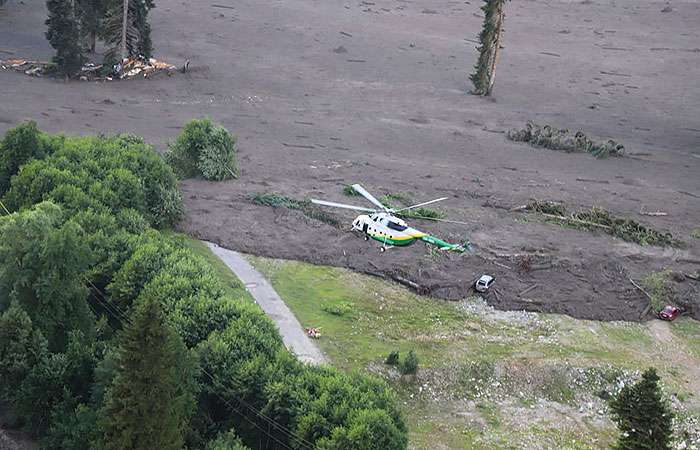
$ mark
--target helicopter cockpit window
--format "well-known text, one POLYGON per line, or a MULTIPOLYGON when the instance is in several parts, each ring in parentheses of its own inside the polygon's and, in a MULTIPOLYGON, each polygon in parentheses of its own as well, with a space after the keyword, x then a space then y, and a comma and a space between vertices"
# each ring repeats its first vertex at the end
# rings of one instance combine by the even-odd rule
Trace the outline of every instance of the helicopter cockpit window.
POLYGON ((391 229, 398 231, 403 231, 407 229, 407 227, 391 221, 388 221, 387 226, 391 229))

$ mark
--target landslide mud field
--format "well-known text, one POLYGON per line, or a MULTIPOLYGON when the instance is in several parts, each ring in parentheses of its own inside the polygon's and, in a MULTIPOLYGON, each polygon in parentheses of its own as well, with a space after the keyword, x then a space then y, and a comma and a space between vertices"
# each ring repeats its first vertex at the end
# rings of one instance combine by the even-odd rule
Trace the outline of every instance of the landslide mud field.
MULTIPOLYGON (((475 43, 482 21, 479 1, 405 0, 341 1, 292 0, 217 2, 195 0, 185 3, 161 1, 151 15, 156 58, 178 65, 191 60, 189 73, 157 78, 101 83, 35 78, 11 71, 0 71, 0 133, 24 119, 35 119, 44 130, 80 134, 126 131, 142 135, 162 151, 188 119, 207 115, 238 135, 241 179, 220 184, 188 179, 181 184, 187 211, 181 230, 242 252, 341 266, 396 279, 438 298, 455 299, 471 295, 471 283, 484 272, 498 278, 486 301, 499 308, 565 313, 578 318, 639 320, 647 309, 648 298, 629 281, 664 268, 693 275, 700 269, 700 240, 691 236, 700 225, 700 24, 700 5, 690 1, 520 1, 507 4, 506 33, 493 98, 468 96, 468 75, 477 57, 475 43), (447 196, 440 207, 450 218, 468 225, 412 221, 411 225, 452 241, 471 240, 475 251, 461 255, 430 251, 423 243, 379 253, 377 242, 367 242, 349 232, 353 212, 327 210, 346 225, 337 228, 293 210, 255 205, 250 199, 255 193, 272 192, 299 199, 312 197, 369 206, 361 197, 345 197, 342 186, 358 182, 377 196, 401 192, 418 201, 447 196), (564 201, 569 209, 596 206, 671 233, 686 244, 683 248, 642 247, 596 232, 568 229, 510 209, 534 199, 564 201), (602 139, 612 138, 625 144, 627 156, 598 160, 589 155, 557 152, 508 141, 503 132, 531 121, 577 130, 602 139), (666 216, 645 216, 639 211, 664 211, 666 216)), ((0 58, 49 59, 52 53, 43 36, 45 11, 33 3, 10 0, 0 11, 0 58)), ((699 283, 688 278, 673 287, 700 318, 699 283)))

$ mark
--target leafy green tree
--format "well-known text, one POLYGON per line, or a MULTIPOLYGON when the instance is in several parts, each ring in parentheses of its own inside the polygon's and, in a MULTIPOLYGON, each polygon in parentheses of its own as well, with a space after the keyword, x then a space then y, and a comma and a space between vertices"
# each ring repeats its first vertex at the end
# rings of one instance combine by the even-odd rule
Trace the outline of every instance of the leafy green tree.
POLYGON ((14 400, 16 391, 33 367, 48 356, 48 345, 41 332, 34 327, 28 314, 21 308, 17 302, 12 302, 9 308, 0 315, 0 381, 0 398, 10 401, 14 400))
POLYGON ((485 4, 481 8, 484 13, 484 19, 483 28, 479 36, 480 44, 478 49, 480 54, 477 62, 475 66, 475 72, 469 76, 474 86, 473 94, 486 96, 490 95, 494 84, 496 68, 499 56, 505 15, 504 9, 506 0, 483 0, 485 4))
POLYGON ((89 450, 95 448, 100 436, 100 430, 98 422, 98 415, 94 408, 82 403, 78 403, 74 397, 68 396, 52 410, 51 424, 47 435, 42 441, 42 448, 49 450, 89 450))
POLYGON ((215 439, 206 444, 206 450, 248 450, 248 447, 245 446, 241 440, 236 434, 234 430, 231 430, 226 433, 222 433, 215 439))
POLYGON ((235 153, 235 138, 223 127, 213 123, 210 119, 204 118, 188 122, 174 143, 170 145, 166 158, 179 177, 186 178, 202 176, 206 179, 220 181, 231 177, 236 178, 238 170, 235 153))
POLYGON ((112 384, 106 393, 105 404, 102 410, 104 433, 103 441, 105 449, 179 449, 183 447, 188 421, 193 410, 195 389, 194 383, 195 369, 194 362, 179 338, 169 326, 163 309, 158 302, 146 299, 136 304, 131 321, 124 329, 118 357, 118 369, 112 384))
POLYGON ((15 395, 14 401, 18 415, 25 421, 29 431, 38 436, 45 435, 51 426, 52 419, 63 414, 66 408, 66 402, 75 405, 89 400, 91 387, 94 381, 94 368, 101 353, 92 337, 77 331, 71 333, 65 352, 52 354, 38 362, 23 380, 15 395))
POLYGON ((644 372, 641 379, 633 385, 624 387, 621 392, 610 401, 610 407, 621 434, 614 448, 620 450, 665 450, 670 449, 672 430, 672 414, 663 398, 661 390, 658 384, 659 378, 655 369, 651 368, 644 372))
POLYGON ((319 441, 317 448, 321 450, 361 450, 372 448, 387 450, 402 450, 407 447, 408 441, 406 434, 399 428, 386 411, 378 409, 364 409, 353 412, 346 427, 339 427, 334 430, 330 438, 324 438, 319 441))
POLYGON ((9 189, 11 177, 15 175, 23 164, 33 159, 40 159, 45 157, 54 151, 58 143, 56 139, 52 139, 37 129, 37 124, 33 121, 29 121, 7 131, 0 143, 0 197, 9 189))
POLYGON ((45 201, 32 209, 0 218, 0 310, 7 308, 11 300, 16 300, 46 337, 52 350, 61 352, 65 347, 69 333, 73 330, 81 330, 87 334, 91 332, 94 319, 88 305, 84 274, 90 265, 90 258, 81 227, 72 222, 64 222, 61 207, 45 201))
POLYGON ((105 13, 105 0, 77 0, 78 15, 80 22, 81 34, 88 40, 91 53, 95 53, 97 36, 101 28, 105 13))
POLYGON ((79 71, 85 61, 84 50, 81 45, 80 27, 78 18, 76 14, 74 0, 47 0, 48 18, 46 21, 47 29, 46 36, 52 47, 56 50, 56 54, 53 59, 60 73, 67 75, 73 75, 79 71))
POLYGON ((59 146, 49 157, 24 164, 12 180, 10 188, 3 199, 8 208, 15 210, 29 207, 47 198, 61 204, 70 212, 91 208, 97 211, 109 211, 116 216, 123 208, 131 208, 138 212, 153 226, 159 227, 171 225, 181 217, 182 205, 176 179, 170 167, 142 139, 129 135, 65 138, 60 143, 52 141, 54 147, 59 146))

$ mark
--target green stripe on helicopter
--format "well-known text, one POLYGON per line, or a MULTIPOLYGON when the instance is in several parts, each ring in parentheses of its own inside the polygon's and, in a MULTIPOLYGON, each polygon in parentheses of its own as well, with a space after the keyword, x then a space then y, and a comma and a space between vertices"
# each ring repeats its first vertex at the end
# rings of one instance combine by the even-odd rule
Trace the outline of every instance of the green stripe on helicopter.
POLYGON ((404 237, 400 239, 393 239, 384 235, 376 235, 372 233, 367 233, 370 237, 386 245, 395 246, 406 246, 411 244, 415 241, 419 239, 429 244, 437 246, 441 249, 453 251, 463 252, 464 248, 458 244, 452 244, 430 235, 424 234, 419 237, 404 237))

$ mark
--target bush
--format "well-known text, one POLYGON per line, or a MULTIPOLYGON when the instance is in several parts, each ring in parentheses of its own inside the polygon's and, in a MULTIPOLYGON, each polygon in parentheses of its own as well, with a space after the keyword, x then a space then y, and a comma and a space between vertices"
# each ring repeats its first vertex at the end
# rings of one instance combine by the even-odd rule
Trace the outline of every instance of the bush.
POLYGON ((410 374, 414 374, 418 372, 419 361, 417 356, 412 349, 410 350, 405 358, 402 362, 399 367, 401 373, 405 375, 410 374))
POLYGON ((390 365, 398 365, 400 360, 400 356, 399 351, 395 350, 391 352, 390 352, 385 361, 385 364, 390 365))
POLYGON ((183 130, 174 143, 170 145, 166 158, 180 178, 190 178, 200 176, 208 180, 222 181, 228 178, 236 178, 238 173, 236 158, 235 139, 224 127, 214 124, 208 119, 194 119, 186 124, 183 130))
POLYGON ((352 313, 354 309, 354 305, 352 303, 346 302, 333 303, 326 301, 321 304, 321 309, 326 312, 333 315, 339 316, 343 316, 352 313))

